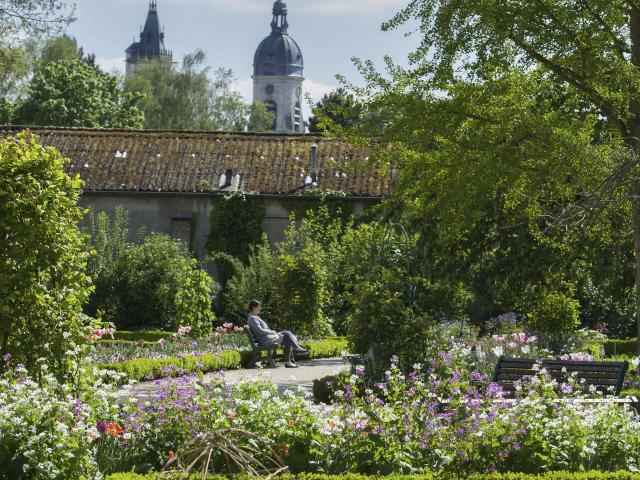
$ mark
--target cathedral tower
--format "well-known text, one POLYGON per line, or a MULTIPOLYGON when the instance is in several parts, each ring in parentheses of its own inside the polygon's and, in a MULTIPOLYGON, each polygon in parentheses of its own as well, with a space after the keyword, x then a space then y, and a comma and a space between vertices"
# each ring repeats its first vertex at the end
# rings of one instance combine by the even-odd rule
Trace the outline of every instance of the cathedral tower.
POLYGON ((254 101, 264 102, 270 110, 276 113, 276 117, 272 130, 279 132, 293 132, 304 133, 305 129, 302 117, 303 85, 303 58, 300 48, 293 38, 288 35, 287 6, 283 0, 277 0, 273 7, 273 18, 271 24, 271 34, 262 41, 258 47, 254 57, 253 94, 254 101))
POLYGON ((170 62, 172 58, 172 52, 165 49, 164 41, 164 31, 160 28, 160 24, 157 11, 157 0, 150 1, 148 16, 144 27, 140 35, 140 40, 136 42, 126 49, 126 73, 128 74, 135 70, 136 65, 140 62, 162 58, 166 58, 170 62))

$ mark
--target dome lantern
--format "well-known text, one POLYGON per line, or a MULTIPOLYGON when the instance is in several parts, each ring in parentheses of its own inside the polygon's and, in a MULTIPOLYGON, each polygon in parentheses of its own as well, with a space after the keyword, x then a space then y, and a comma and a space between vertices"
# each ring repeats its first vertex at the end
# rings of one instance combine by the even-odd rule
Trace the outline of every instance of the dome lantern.
POLYGON ((288 25, 287 18, 287 5, 282 0, 278 0, 274 3, 273 12, 273 19, 271 24, 272 30, 272 34, 287 34, 288 25))

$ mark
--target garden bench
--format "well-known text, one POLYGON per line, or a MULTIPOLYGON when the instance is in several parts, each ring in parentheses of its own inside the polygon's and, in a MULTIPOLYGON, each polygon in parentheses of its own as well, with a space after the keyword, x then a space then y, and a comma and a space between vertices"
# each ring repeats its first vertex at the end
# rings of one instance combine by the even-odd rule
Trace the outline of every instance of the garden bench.
POLYGON ((266 359, 270 365, 276 364, 275 363, 273 354, 276 347, 263 347, 258 345, 248 325, 244 325, 244 331, 246 334, 250 345, 253 351, 252 366, 255 367, 257 362, 262 358, 262 352, 267 352, 266 359))
MULTIPOLYGON (((578 381, 584 379, 584 385, 587 389, 591 384, 604 393, 619 395, 622 389, 624 378, 628 368, 628 362, 608 362, 561 360, 545 360, 541 361, 540 366, 546 370, 551 377, 561 382, 569 377, 572 373, 576 373, 578 381)), ((515 388, 514 383, 525 376, 535 376, 534 365, 539 364, 538 360, 533 359, 511 358, 500 357, 496 366, 492 381, 498 384, 506 391, 513 392, 515 388)))

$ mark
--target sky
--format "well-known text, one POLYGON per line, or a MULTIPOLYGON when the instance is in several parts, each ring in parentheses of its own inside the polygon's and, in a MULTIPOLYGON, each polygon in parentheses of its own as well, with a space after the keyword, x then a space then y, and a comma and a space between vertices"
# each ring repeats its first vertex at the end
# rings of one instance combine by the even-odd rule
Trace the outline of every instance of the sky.
MULTIPOLYGON (((407 36, 416 26, 405 26, 398 31, 382 32, 380 27, 382 22, 389 19, 406 4, 408 0, 287 0, 288 9, 289 35, 299 43, 303 53, 305 66, 305 91, 315 101, 337 86, 336 74, 341 74, 354 84, 363 84, 362 80, 351 61, 352 57, 372 60, 382 68, 383 56, 389 54, 397 63, 406 64, 407 55, 418 45, 418 35, 407 36)), ((197 49, 204 50, 212 70, 223 67, 232 69, 237 79, 235 86, 249 102, 252 98, 252 70, 253 56, 260 41, 269 34, 273 0, 158 0, 159 19, 165 30, 165 47, 173 52, 174 61, 197 49)), ((139 35, 140 29, 145 21, 149 5, 149 0, 76 0, 75 21, 67 29, 67 33, 75 37, 86 53, 95 53, 98 63, 107 71, 124 71, 124 51, 139 35)))

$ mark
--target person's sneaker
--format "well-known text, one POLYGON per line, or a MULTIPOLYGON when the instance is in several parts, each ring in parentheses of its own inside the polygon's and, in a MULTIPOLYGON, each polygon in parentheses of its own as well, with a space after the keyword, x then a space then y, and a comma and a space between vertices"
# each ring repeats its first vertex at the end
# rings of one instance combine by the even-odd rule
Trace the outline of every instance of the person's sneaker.
POLYGON ((285 368, 299 368, 299 366, 293 363, 285 363, 285 368))
POLYGON ((303 348, 296 348, 295 351, 295 353, 308 353, 308 350, 303 348))

